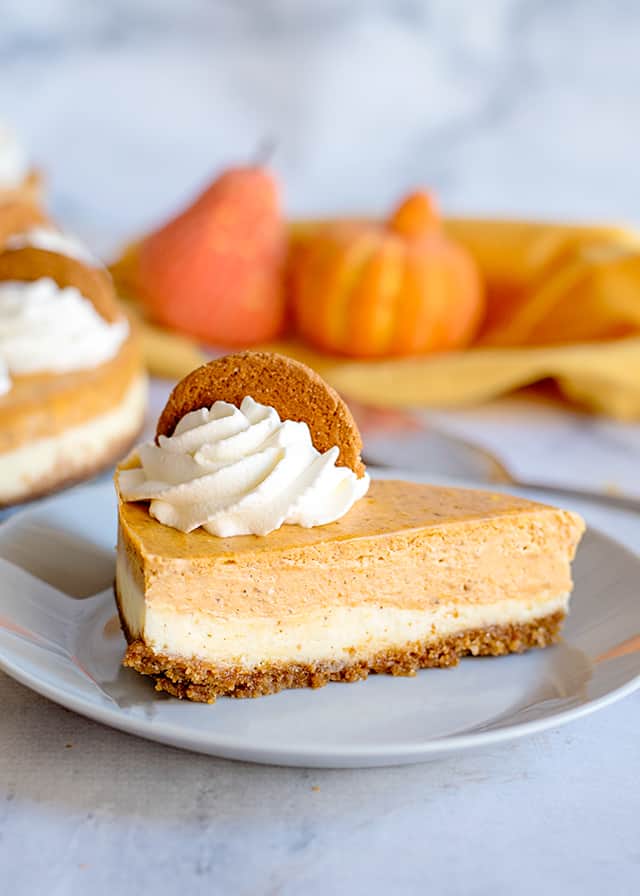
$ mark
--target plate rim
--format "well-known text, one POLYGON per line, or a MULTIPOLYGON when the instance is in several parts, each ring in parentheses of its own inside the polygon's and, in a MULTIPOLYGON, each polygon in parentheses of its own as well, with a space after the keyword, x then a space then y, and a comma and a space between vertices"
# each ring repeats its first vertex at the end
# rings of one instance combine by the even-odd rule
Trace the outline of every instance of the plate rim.
MULTIPOLYGON (((287 744, 264 747, 243 742, 237 738, 195 729, 186 730, 172 722, 150 723, 144 716, 132 715, 118 707, 112 707, 62 688, 27 670, 0 649, 0 670, 24 686, 55 703, 80 715, 128 734, 181 749, 227 759, 288 767, 354 768, 412 764, 448 755, 486 748, 556 728, 589 715, 630 695, 640 688, 640 666, 633 677, 599 696, 574 706, 548 713, 535 719, 508 724, 501 728, 485 731, 456 733, 412 743, 390 745, 343 745, 338 748, 323 748, 287 744)), ((79 493, 106 492, 111 486, 109 481, 80 484, 72 489, 22 507, 0 522, 0 540, 5 532, 33 514, 42 512, 63 500, 73 500, 79 493)), ((589 526, 589 530, 639 563, 640 554, 596 526, 589 526)), ((384 470, 383 477, 388 478, 390 474, 414 481, 427 478, 414 472, 399 469, 390 471, 384 470)), ((482 484, 440 477, 440 481, 467 487, 483 488, 482 484)), ((527 489, 518 489, 525 495, 527 489)))

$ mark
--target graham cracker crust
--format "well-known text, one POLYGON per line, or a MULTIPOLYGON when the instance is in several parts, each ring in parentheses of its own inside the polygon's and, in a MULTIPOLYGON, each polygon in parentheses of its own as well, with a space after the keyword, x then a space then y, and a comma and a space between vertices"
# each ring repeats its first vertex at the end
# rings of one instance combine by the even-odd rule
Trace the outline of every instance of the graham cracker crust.
POLYGON ((455 666, 463 656, 495 656, 523 652, 534 647, 547 647, 558 639, 565 613, 558 611, 529 623, 499 626, 467 631, 430 643, 414 642, 355 660, 346 655, 345 660, 312 664, 280 663, 266 663, 254 668, 215 666, 195 659, 177 658, 156 653, 141 640, 130 637, 117 600, 122 627, 129 644, 122 665, 154 678, 156 690, 166 692, 178 698, 213 704, 218 696, 252 698, 272 694, 288 688, 319 688, 332 681, 353 682, 367 678, 370 673, 400 676, 414 676, 418 669, 455 666))

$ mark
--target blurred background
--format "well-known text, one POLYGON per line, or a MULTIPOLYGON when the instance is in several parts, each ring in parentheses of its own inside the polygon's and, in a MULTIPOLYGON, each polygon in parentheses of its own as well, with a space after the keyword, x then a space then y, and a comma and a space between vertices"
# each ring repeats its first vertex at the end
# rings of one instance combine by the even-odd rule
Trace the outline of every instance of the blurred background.
MULTIPOLYGON (((448 214, 638 224, 640 220, 640 181, 636 175, 640 122, 640 4, 631 0, 483 0, 356 0, 233 2, 206 0, 105 0, 97 4, 67 0, 3 0, 0 33, 0 118, 12 123, 27 145, 33 162, 46 173, 50 208, 57 220, 109 260, 130 240, 155 226, 223 168, 257 158, 266 142, 274 145, 271 162, 281 184, 285 209, 290 217, 385 213, 408 191, 421 185, 432 189, 448 214)), ((522 479, 640 493, 637 458, 640 451, 640 425, 583 413, 579 408, 520 395, 462 409, 429 411, 429 424, 487 449, 522 479)))
POLYGON ((62 222, 104 253, 153 224, 220 166, 253 157, 263 139, 276 141, 273 163, 283 179, 287 211, 298 214, 385 210, 406 190, 422 183, 436 189, 445 208, 455 212, 636 221, 640 218, 640 182, 635 175, 639 137, 640 5, 632 0, 483 0, 355 0, 232 2, 209 0, 103 0, 98 4, 65 0, 3 0, 0 34, 0 112, 23 134, 36 162, 49 173, 52 209, 62 222))

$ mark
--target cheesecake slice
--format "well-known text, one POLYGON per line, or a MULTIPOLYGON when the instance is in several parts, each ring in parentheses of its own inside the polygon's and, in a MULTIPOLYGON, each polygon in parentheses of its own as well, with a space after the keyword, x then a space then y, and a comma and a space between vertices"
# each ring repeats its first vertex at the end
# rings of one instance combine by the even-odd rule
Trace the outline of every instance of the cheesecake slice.
MULTIPOLYGON (((34 226, 17 233, 14 226, 30 220, 22 214, 12 217, 13 231, 0 252, 0 508, 26 501, 90 477, 120 460, 137 440, 144 422, 147 387, 140 334, 119 307, 108 271, 77 241, 48 226, 34 226)), ((0 242, 3 236, 0 216, 0 242)))
POLYGON ((247 383, 243 365, 253 362, 242 356, 237 365, 209 371, 210 389, 192 376, 178 386, 160 420, 157 443, 140 448, 117 472, 119 528, 115 590, 121 622, 128 644, 123 664, 155 679, 156 688, 190 700, 212 702, 219 696, 254 697, 293 687, 319 687, 330 681, 357 681, 372 672, 411 675, 421 668, 455 665, 463 655, 499 655, 549 645, 556 639, 567 610, 572 585, 570 564, 585 525, 577 515, 522 499, 483 491, 453 489, 393 480, 366 481, 359 454, 359 436, 341 404, 329 408, 318 393, 312 402, 298 382, 295 407, 279 398, 283 372, 269 380, 267 369, 247 383), (275 441, 287 447, 300 426, 308 426, 319 454, 311 475, 282 484, 281 473, 291 460, 286 453, 260 468, 275 441), (325 463, 327 445, 342 440, 337 465, 318 474, 316 468, 325 463), (276 429, 260 443, 255 431, 269 417, 276 429), (254 448, 236 457, 238 435, 234 427, 254 448), (323 523, 321 498, 330 504, 335 520, 323 523), (280 407, 277 420, 296 420, 292 428, 269 416, 267 405, 280 407), (324 429, 314 424, 314 414, 326 421, 324 429), (240 399, 250 389, 256 400, 240 399), (225 430, 218 440, 216 426, 225 430))
POLYGON ((505 495, 375 479, 366 495, 343 518, 327 526, 309 529, 287 525, 265 537, 214 538, 201 529, 184 535, 155 521, 140 503, 120 503, 116 595, 128 646, 124 664, 155 679, 156 687, 182 698, 210 702, 219 696, 254 697, 293 687, 319 687, 330 681, 356 681, 372 672, 411 676, 419 668, 455 665, 463 655, 497 655, 550 645, 556 639, 568 608, 572 585, 570 563, 584 526, 576 515, 505 495))

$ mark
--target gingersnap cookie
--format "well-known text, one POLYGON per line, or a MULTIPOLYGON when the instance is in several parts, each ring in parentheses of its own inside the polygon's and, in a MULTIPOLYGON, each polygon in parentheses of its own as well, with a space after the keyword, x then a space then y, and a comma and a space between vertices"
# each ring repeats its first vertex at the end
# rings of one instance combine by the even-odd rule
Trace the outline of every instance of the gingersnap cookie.
POLYGON ((322 454, 337 445, 340 452, 336 465, 349 467, 361 478, 366 470, 361 459, 362 440, 354 419, 345 402, 318 374, 304 364, 275 353, 255 351, 246 351, 228 355, 197 368, 180 381, 174 388, 158 421, 156 435, 170 436, 181 418, 190 411, 209 406, 220 400, 239 406, 244 398, 249 396, 259 403, 275 408, 281 418, 303 422, 308 425, 314 447, 322 454))
POLYGON ((111 277, 107 270, 97 262, 90 262, 85 258, 79 258, 31 245, 25 245, 18 248, 6 248, 0 255, 0 281, 12 280, 16 281, 31 282, 44 278, 51 278, 60 288, 74 287, 86 298, 90 300, 100 315, 108 322, 112 323, 121 317, 111 277))

